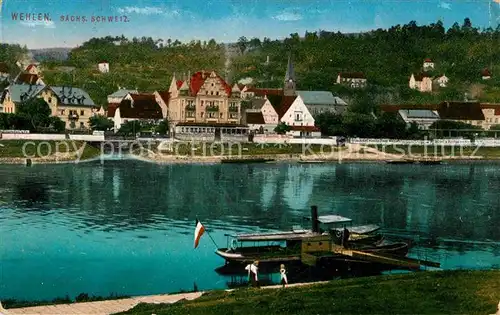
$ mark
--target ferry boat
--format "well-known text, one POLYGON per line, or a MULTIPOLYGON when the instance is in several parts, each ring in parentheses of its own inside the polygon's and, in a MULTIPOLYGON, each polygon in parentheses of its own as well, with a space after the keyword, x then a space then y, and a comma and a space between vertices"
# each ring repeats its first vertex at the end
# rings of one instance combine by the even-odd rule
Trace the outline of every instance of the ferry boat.
POLYGON ((350 232, 347 241, 349 249, 360 250, 373 253, 381 253, 397 255, 406 255, 408 251, 408 245, 404 243, 392 243, 384 241, 383 235, 379 234, 380 227, 374 224, 353 226, 352 219, 337 215, 331 215, 317 216, 317 207, 313 206, 311 212, 312 230, 307 230, 296 226, 290 231, 231 235, 227 235, 227 247, 217 249, 216 254, 223 258, 227 264, 233 263, 242 264, 251 263, 258 259, 260 264, 276 264, 302 261, 302 242, 318 236, 325 236, 338 245, 344 246, 343 234, 345 228, 350 232))

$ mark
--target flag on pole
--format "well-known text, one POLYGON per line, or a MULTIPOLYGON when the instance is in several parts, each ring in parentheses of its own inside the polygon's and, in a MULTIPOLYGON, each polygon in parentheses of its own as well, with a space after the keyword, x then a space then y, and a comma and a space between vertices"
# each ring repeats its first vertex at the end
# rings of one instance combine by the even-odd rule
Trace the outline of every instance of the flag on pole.
POLYGON ((197 248, 201 237, 205 231, 205 229, 204 227, 198 219, 196 219, 196 224, 194 236, 194 248, 197 248))

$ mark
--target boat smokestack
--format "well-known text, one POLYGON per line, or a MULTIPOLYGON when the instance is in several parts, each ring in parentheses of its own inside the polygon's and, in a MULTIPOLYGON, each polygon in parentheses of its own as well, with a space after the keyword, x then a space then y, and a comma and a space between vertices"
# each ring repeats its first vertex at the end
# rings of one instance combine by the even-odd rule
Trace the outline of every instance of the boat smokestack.
POLYGON ((318 211, 317 206, 313 205, 312 207, 311 205, 311 213, 312 231, 314 233, 319 233, 319 226, 318 215, 318 211))

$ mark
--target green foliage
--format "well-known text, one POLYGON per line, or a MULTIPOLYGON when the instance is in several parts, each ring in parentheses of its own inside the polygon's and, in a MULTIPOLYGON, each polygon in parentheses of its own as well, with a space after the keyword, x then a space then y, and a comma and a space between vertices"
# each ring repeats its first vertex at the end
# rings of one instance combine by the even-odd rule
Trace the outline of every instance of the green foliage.
POLYGON ((157 132, 162 135, 165 135, 169 133, 169 122, 166 118, 165 120, 161 121, 159 125, 157 126, 156 127, 156 132, 157 132))
POLYGON ((65 129, 65 122, 58 117, 54 116, 52 116, 48 118, 48 122, 47 123, 50 129, 51 129, 57 133, 64 133, 65 129))
POLYGON ((315 117, 315 124, 321 131, 322 135, 329 136, 344 136, 346 135, 345 131, 343 127, 343 117, 344 116, 328 112, 320 114, 315 117))
POLYGON ((492 125, 494 126, 490 126, 490 130, 500 130, 500 125, 492 125))
POLYGON ((128 135, 135 135, 143 130, 143 124, 139 121, 135 120, 131 121, 126 121, 128 122, 122 124, 121 128, 118 130, 118 134, 127 136, 128 135))
POLYGON ((191 301, 185 300, 176 303, 150 304, 141 303, 132 309, 118 314, 167 314, 171 315, 184 314, 198 315, 227 314, 252 314, 256 315, 293 314, 388 314, 489 314, 494 312, 498 303, 497 293, 500 289, 500 271, 450 271, 420 272, 411 274, 378 276, 336 280, 328 283, 281 289, 240 289, 229 292, 221 291, 211 292, 191 301))
POLYGON ((285 133, 291 130, 291 127, 286 124, 287 123, 281 122, 275 127, 274 131, 279 134, 287 134, 285 133))
POLYGON ((128 39, 123 36, 115 37, 108 36, 103 38, 92 38, 70 52, 68 60, 59 64, 52 61, 43 64, 47 69, 44 73, 45 82, 50 85, 71 85, 81 87, 88 92, 97 105, 106 105, 107 96, 117 90, 119 86, 146 92, 151 92, 168 89, 173 74, 176 73, 177 79, 184 79, 187 74, 202 70, 214 70, 221 73, 224 68, 224 47, 211 40, 207 43, 196 41, 183 44, 176 40, 168 39, 165 43, 161 40, 155 40, 150 37, 128 39), (110 63, 110 73, 100 73, 97 69, 97 63, 104 59, 110 63), (57 66, 71 66, 77 68, 71 72, 60 70, 57 66))
POLYGON ((30 122, 30 131, 35 131, 40 128, 48 126, 50 123, 49 119, 51 111, 48 105, 43 98, 32 98, 22 103, 18 106, 18 115, 30 122))
MULTIPOLYGON (((462 26, 457 24, 447 31, 441 21, 420 26, 414 21, 401 25, 396 25, 388 29, 380 29, 357 36, 323 31, 318 35, 307 31, 301 39, 298 33, 292 34, 283 41, 264 39, 259 49, 252 50, 245 55, 236 57, 231 65, 235 80, 250 76, 256 78, 258 86, 281 87, 286 68, 288 50, 292 52, 299 89, 328 90, 348 99, 354 92, 368 95, 377 103, 384 101, 424 103, 444 100, 462 100, 467 87, 472 83, 485 83, 481 80, 480 71, 492 63, 493 80, 496 73, 500 73, 500 44, 500 30, 487 29, 482 31, 469 25, 470 20, 462 26), (439 88, 437 93, 421 93, 417 91, 409 91, 408 82, 411 74, 421 72, 424 58, 432 58, 436 65, 433 75, 446 74, 453 86, 449 88, 439 88), (384 90, 359 92, 341 85, 334 85, 338 72, 362 71, 367 76, 369 84, 389 88, 384 90), (271 61, 269 65, 263 63, 268 55, 271 61), (404 87, 399 94, 397 86, 404 87), (383 98, 378 100, 373 94, 383 98)), ((500 101, 500 88, 493 97, 487 90, 482 97, 491 101, 500 101)), ((492 88, 499 85, 491 84, 492 88)))
POLYGON ((114 124, 112 120, 102 115, 97 115, 89 118, 89 124, 92 130, 104 131, 108 131, 114 127, 114 124))

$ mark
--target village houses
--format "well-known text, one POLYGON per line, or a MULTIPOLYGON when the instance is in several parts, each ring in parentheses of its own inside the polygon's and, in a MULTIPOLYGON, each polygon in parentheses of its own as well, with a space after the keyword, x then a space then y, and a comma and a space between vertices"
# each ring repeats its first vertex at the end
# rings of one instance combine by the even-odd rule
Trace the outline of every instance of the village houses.
POLYGON ((124 124, 130 121, 139 121, 147 123, 156 124, 160 123, 164 118, 162 113, 162 109, 157 102, 154 94, 140 93, 129 93, 117 104, 109 104, 108 107, 107 115, 114 123, 114 131, 117 132, 122 126, 124 124))
POLYGON ((108 73, 109 71, 109 64, 108 62, 103 60, 98 63, 98 70, 102 73, 108 73))
POLYGON ((366 87, 367 83, 367 79, 363 73, 361 72, 340 72, 337 77, 336 83, 339 84, 344 84, 352 88, 362 88, 366 87))
POLYGON ((100 110, 94 103, 88 94, 82 89, 70 87, 60 87, 41 85, 12 84, 4 90, 0 98, 4 113, 16 113, 20 104, 31 99, 36 97, 43 98, 48 105, 51 111, 51 115, 58 117, 65 122, 66 129, 85 129, 89 128, 88 120, 100 110))

